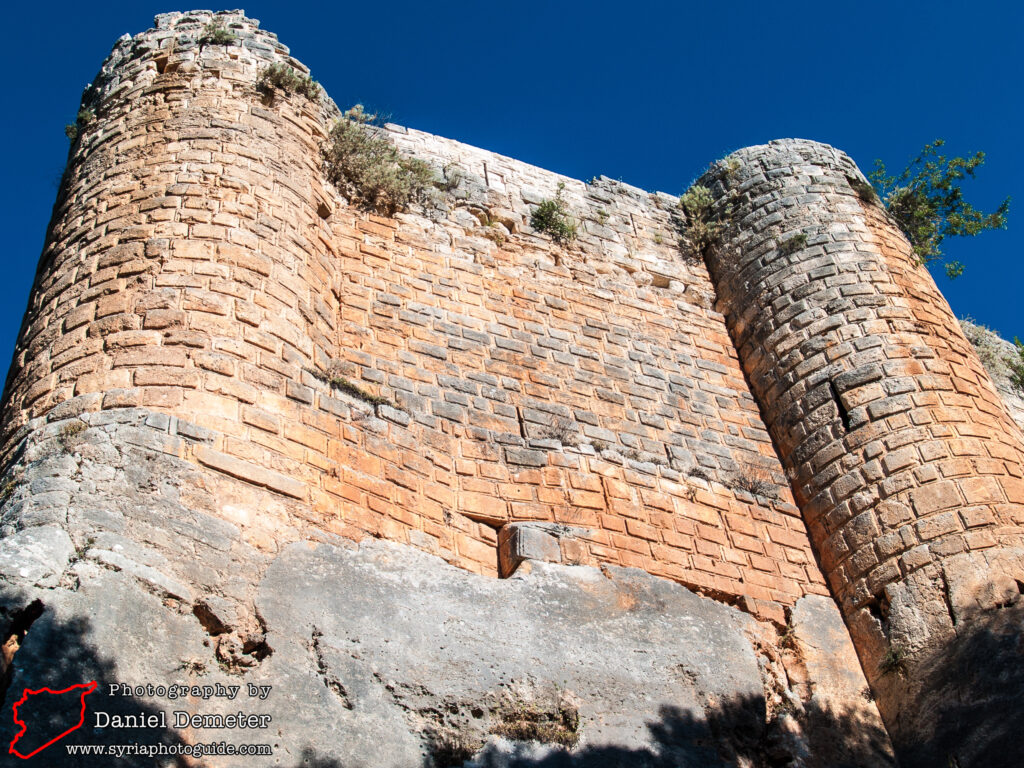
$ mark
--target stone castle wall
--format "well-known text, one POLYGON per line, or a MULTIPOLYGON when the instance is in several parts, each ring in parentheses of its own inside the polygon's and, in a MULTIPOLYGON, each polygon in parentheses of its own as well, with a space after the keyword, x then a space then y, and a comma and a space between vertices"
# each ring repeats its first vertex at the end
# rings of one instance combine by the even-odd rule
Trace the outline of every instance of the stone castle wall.
MULTIPOLYGON (((47 681, 41 663, 85 616, 99 615, 89 647, 115 647, 116 673, 93 659, 80 665, 107 680, 182 675, 279 681, 298 700, 317 690, 318 708, 343 726, 322 738, 339 754, 368 754, 369 765, 413 766, 446 728, 479 736, 517 679, 535 693, 568 670, 595 743, 664 750, 640 734, 675 701, 700 714, 720 757, 766 761, 780 750, 807 765, 834 765, 837 743, 857 765, 887 765, 892 758, 867 683, 908 766, 950 757, 975 765, 998 738, 950 746, 933 735, 946 701, 1008 708, 991 690, 950 693, 944 657, 976 655, 978 626, 1005 640, 993 621, 1017 614, 1023 582, 1024 440, 940 294, 880 206, 855 194, 861 174, 845 155, 824 145, 792 140, 739 151, 705 175, 728 229, 704 262, 679 254, 677 200, 600 177, 587 184, 423 132, 388 125, 388 138, 437 170, 436 199, 390 218, 352 207, 326 180, 320 150, 339 111, 329 99, 259 92, 256 78, 272 62, 305 69, 275 37, 236 11, 218 15, 239 38, 231 45, 198 44, 210 13, 159 15, 155 29, 118 42, 85 99, 96 115, 72 147, 2 404, 3 495, 0 616, 23 649, 0 665, 0 679, 47 681), (563 246, 529 227, 532 210, 560 193, 580 227, 577 241, 563 246), (528 647, 581 629, 579 658, 540 663, 528 647), (628 662, 623 684, 604 637, 671 675, 628 662), (425 675, 418 660, 427 647, 463 648, 425 675), (616 688, 658 692, 615 711, 616 688), (398 635, 379 605, 403 605, 398 635), (657 649, 642 636, 650 622, 660 622, 657 649), (117 618, 102 612, 131 603, 139 613, 117 618), (142 639, 155 625, 168 654, 142 639), (482 609, 516 632, 487 628, 482 609), (375 650, 366 657, 343 650, 364 641, 375 650)), ((278 703, 285 752, 295 756, 314 722, 278 703)))
POLYGON ((91 410, 141 405, 200 426, 203 439, 169 443, 167 451, 251 486, 226 494, 218 514, 242 525, 250 542, 271 552, 312 527, 356 537, 367 534, 413 544, 477 573, 498 574, 498 530, 512 522, 545 523, 549 556, 569 562, 631 565, 734 600, 784 624, 783 607, 825 590, 780 464, 747 387, 704 265, 681 263, 675 244, 674 200, 603 179, 588 185, 438 137, 393 127, 395 142, 455 180, 443 208, 385 218, 349 208, 322 176, 319 150, 337 110, 294 94, 268 103, 254 87, 259 70, 275 61, 296 63, 271 35, 239 21, 245 46, 196 46, 204 19, 168 16, 155 30, 117 45, 98 82, 97 119, 75 144, 10 379, 4 422, 9 453, 26 423, 77 397, 91 410), (528 228, 532 205, 556 194, 559 183, 582 228, 578 242, 565 249, 528 228), (330 386, 340 377, 389 402, 374 405, 330 386))

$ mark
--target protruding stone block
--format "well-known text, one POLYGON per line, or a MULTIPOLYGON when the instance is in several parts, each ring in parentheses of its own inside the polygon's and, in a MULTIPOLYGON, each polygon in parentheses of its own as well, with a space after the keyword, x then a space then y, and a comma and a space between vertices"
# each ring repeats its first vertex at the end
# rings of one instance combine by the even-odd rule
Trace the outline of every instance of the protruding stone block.
POLYGON ((561 549, 557 538, 535 526, 512 523, 504 526, 500 531, 498 545, 500 573, 502 577, 509 577, 524 560, 537 560, 556 563, 561 562, 561 549))

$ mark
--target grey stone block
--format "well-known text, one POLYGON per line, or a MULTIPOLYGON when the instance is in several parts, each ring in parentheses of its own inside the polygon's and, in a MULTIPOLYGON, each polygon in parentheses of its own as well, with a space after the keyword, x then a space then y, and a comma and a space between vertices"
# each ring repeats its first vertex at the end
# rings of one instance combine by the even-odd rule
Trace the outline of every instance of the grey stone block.
POLYGON ((534 560, 558 563, 561 559, 561 551, 557 538, 530 524, 513 523, 503 526, 499 533, 498 542, 498 552, 501 575, 508 578, 524 560, 534 560))
POLYGON ((66 531, 52 526, 39 526, 22 530, 0 541, 0 576, 14 583, 47 588, 55 588, 75 551, 75 547, 66 531))

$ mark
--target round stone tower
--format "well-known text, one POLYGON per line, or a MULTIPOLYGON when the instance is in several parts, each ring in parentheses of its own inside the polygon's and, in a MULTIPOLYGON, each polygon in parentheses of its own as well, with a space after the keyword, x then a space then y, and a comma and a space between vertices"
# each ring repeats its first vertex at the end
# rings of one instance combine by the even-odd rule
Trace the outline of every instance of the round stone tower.
POLYGON ((257 388, 277 389, 283 377, 301 379, 301 369, 317 361, 317 351, 331 344, 338 304, 325 268, 330 232, 322 214, 329 196, 320 186, 319 147, 333 105, 326 100, 277 98, 266 92, 263 106, 252 106, 258 72, 281 61, 305 71, 276 39, 238 11, 215 16, 227 35, 222 41, 201 37, 210 15, 164 14, 147 34, 120 39, 87 92, 11 371, 4 412, 5 448, 10 451, 12 435, 30 419, 75 396, 92 393, 132 398, 131 405, 170 409, 242 437, 236 403, 254 403, 257 388))
MULTIPOLYGON (((854 163, 840 151, 815 142, 786 140, 741 150, 711 168, 700 182, 712 189, 726 231, 707 255, 718 296, 753 391, 793 485, 821 565, 845 617, 903 765, 1001 765, 1021 748, 993 736, 992 725, 1021 710, 1006 703, 1019 695, 1021 658, 1015 639, 1024 574, 1021 545, 1024 538, 1024 436, 1008 414, 950 308, 854 163)), ((1004 740, 1020 729, 999 728, 1004 740)))

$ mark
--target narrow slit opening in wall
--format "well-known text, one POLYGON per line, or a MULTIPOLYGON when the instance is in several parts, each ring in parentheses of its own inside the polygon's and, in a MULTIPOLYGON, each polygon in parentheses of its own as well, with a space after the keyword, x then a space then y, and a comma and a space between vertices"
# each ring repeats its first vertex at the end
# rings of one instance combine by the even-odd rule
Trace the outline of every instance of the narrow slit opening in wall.
POLYGON ((464 512, 462 514, 467 518, 494 531, 495 539, 494 551, 496 571, 499 578, 502 578, 501 569, 501 558, 500 551, 501 547, 500 534, 502 528, 511 521, 505 520, 497 520, 493 518, 468 514, 464 512))
POLYGON ((830 393, 836 405, 839 417, 842 423, 844 431, 849 431, 850 427, 850 415, 843 403, 839 393, 833 380, 828 381, 830 393))

